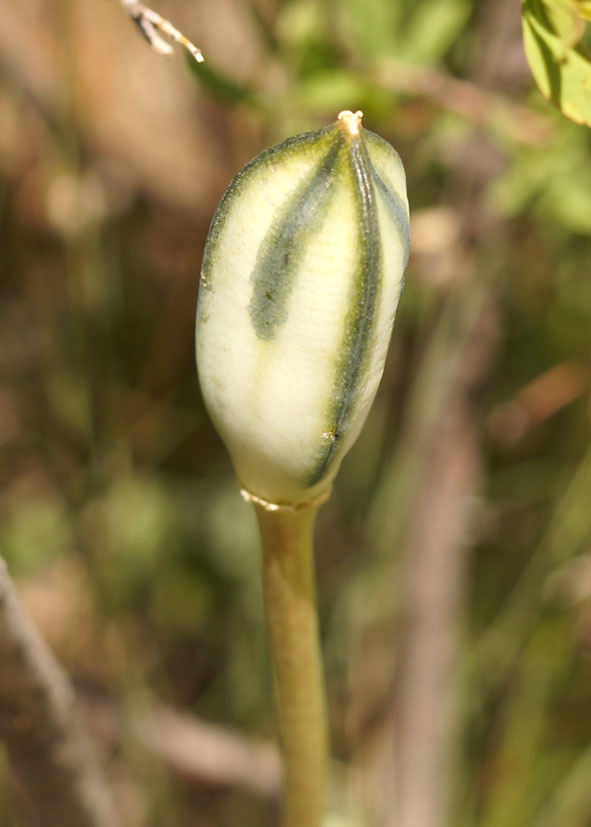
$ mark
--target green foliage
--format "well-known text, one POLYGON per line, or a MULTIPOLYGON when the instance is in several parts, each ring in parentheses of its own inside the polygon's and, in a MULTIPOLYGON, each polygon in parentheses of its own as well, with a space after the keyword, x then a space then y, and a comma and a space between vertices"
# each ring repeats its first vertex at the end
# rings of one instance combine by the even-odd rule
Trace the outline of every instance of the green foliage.
POLYGON ((565 116, 578 123, 591 126, 591 73, 590 28, 584 17, 589 18, 589 12, 584 3, 578 3, 574 0, 524 0, 522 8, 523 35, 526 54, 534 77, 543 95, 558 107, 565 116))
POLYGON ((591 136, 587 130, 578 126, 565 125, 560 127, 556 116, 555 130, 552 139, 539 146, 518 147, 512 152, 509 169, 493 184, 492 193, 497 208, 505 215, 516 216, 530 208, 548 224, 582 235, 591 234, 591 188, 587 179, 581 172, 588 163, 591 136))
POLYGON ((256 93, 252 89, 242 85, 234 79, 216 67, 212 60, 202 64, 197 63, 191 56, 186 56, 186 65, 210 97, 218 102, 222 102, 228 105, 246 104, 251 106, 262 105, 258 99, 256 93))
POLYGON ((424 64, 436 63, 443 59, 463 29, 472 10, 470 3, 465 0, 427 0, 417 4, 411 0, 395 3, 384 0, 346 0, 346 19, 355 38, 359 54, 371 59, 387 56, 402 60, 424 64))
POLYGON ((0 545, 4 557, 17 574, 24 576, 36 573, 48 565, 71 547, 71 527, 61 504, 52 497, 44 497, 40 499, 26 500, 15 500, 7 517, 0 527, 0 545))

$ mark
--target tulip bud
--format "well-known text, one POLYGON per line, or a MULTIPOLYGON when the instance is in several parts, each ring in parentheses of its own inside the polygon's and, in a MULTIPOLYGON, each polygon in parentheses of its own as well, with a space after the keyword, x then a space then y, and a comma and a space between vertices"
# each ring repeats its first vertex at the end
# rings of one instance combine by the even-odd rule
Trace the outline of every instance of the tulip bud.
POLYGON ((381 378, 409 250, 409 223, 404 169, 397 153, 383 139, 361 127, 362 113, 345 111, 332 126, 291 138, 259 155, 237 174, 216 210, 206 243, 200 284, 196 337, 197 360, 201 386, 208 411, 228 449, 240 483, 252 497, 274 505, 302 505, 327 495, 342 460, 362 427, 381 378))

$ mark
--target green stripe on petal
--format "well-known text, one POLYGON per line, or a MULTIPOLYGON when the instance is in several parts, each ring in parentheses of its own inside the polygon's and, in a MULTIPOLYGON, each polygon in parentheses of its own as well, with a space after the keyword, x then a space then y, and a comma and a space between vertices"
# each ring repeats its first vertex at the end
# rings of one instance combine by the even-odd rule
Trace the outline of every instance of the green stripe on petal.
POLYGON ((249 307, 249 314, 257 336, 268 341, 272 340, 279 326, 286 321, 288 312, 287 303, 297 277, 306 245, 311 236, 321 231, 329 202, 335 191, 334 169, 341 149, 341 142, 335 142, 313 172, 305 178, 293 194, 286 200, 266 234, 259 251, 255 267, 251 275, 253 291, 249 307))
POLYGON ((404 268, 406 268, 410 250, 410 231, 408 217, 408 211, 399 194, 394 190, 388 187, 372 166, 371 172, 373 181, 379 195, 383 200, 392 221, 399 235, 401 244, 404 251, 404 268))
POLYGON ((267 171, 271 174, 278 163, 284 164, 292 158, 297 158, 305 162, 307 158, 313 163, 316 158, 321 156, 322 150, 327 151, 329 147, 326 138, 334 127, 326 127, 316 132, 310 132, 290 138, 280 144, 262 152, 239 171, 224 194, 214 214, 203 254, 201 284, 207 289, 212 287, 219 240, 226 227, 228 219, 237 201, 246 188, 263 173, 267 171))
POLYGON ((346 317, 331 402, 328 427, 323 433, 328 434, 329 444, 310 478, 309 484, 313 485, 319 482, 328 470, 340 447, 343 438, 349 430, 358 397, 359 384, 363 377, 363 368, 367 358, 375 321, 376 306, 381 276, 381 246, 376 207, 376 196, 371 177, 371 166, 364 146, 358 136, 351 136, 349 151, 349 165, 353 177, 358 221, 357 228, 358 236, 359 262, 353 278, 350 300, 350 309, 346 317))

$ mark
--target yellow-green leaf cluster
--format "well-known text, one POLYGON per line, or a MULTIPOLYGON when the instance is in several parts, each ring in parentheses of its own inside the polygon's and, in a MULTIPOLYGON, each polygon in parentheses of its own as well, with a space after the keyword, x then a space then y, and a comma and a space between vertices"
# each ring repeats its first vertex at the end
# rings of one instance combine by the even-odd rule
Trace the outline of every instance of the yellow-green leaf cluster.
POLYGON ((564 115, 575 122, 591 126, 591 52, 588 47, 589 23, 591 16, 591 4, 586 0, 524 0, 522 7, 522 21, 525 52, 532 72, 538 86, 545 97, 559 108, 564 115))

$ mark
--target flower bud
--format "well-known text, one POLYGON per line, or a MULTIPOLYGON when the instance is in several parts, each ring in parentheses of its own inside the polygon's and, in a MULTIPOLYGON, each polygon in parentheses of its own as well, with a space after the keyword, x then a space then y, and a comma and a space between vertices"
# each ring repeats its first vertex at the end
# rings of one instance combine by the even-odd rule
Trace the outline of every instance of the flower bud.
POLYGON ((383 139, 361 127, 361 114, 344 111, 332 126, 291 138, 259 155, 237 174, 216 210, 206 243, 200 284, 196 336, 197 361, 201 386, 208 411, 228 449, 240 483, 251 496, 271 504, 299 506, 327 494, 343 458, 361 430, 381 377, 409 251, 409 222, 404 169, 397 153, 383 139))

